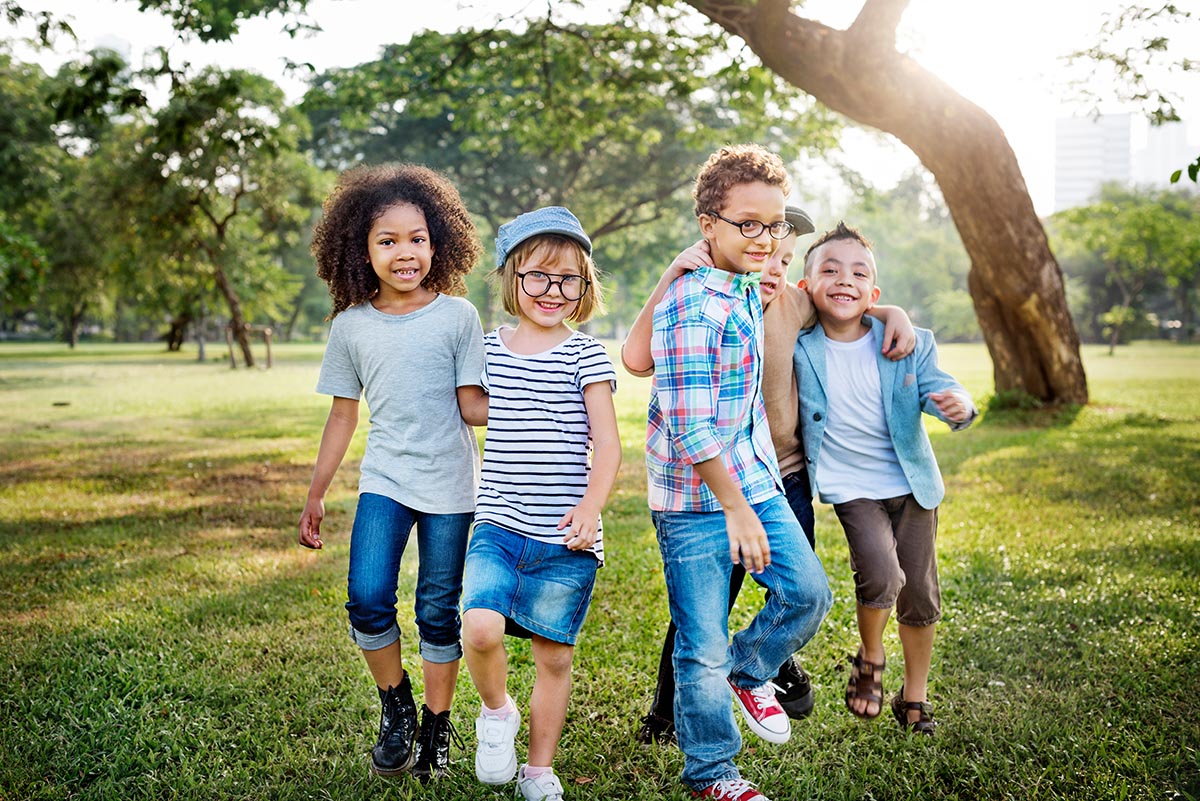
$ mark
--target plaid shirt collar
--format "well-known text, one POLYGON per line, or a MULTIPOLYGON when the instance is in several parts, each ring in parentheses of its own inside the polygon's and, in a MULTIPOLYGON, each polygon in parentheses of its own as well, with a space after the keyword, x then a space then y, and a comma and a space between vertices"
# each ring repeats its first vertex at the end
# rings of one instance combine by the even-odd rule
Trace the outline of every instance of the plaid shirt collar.
POLYGON ((732 297, 744 297, 748 288, 756 288, 761 279, 761 273, 756 272, 746 273, 735 273, 717 268, 713 266, 705 266, 697 269, 696 274, 702 285, 708 289, 732 297))

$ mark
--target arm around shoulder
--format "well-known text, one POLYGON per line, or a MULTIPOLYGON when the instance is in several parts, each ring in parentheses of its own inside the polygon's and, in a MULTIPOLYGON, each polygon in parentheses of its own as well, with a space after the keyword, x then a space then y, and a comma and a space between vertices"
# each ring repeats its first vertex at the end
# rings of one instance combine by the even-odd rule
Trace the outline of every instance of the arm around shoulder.
POLYGON ((712 261, 707 246, 702 240, 680 253, 663 273, 632 324, 621 349, 621 362, 626 371, 635 376, 642 377, 653 375, 655 369, 651 349, 654 309, 664 297, 671 283, 687 272, 712 261))

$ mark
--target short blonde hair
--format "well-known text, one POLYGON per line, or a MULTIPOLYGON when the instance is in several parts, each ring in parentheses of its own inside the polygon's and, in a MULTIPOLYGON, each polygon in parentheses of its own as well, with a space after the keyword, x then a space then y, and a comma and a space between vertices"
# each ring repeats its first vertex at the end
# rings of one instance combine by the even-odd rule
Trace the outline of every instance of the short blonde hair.
POLYGON ((580 275, 589 283, 587 291, 577 302, 577 306, 567 318, 570 322, 585 323, 593 317, 605 313, 603 291, 595 263, 580 243, 571 237, 554 234, 542 234, 528 238, 517 245, 508 253, 504 265, 496 269, 492 274, 493 279, 498 282, 502 305, 506 312, 515 317, 520 313, 517 297, 519 280, 518 272, 536 254, 542 255, 545 261, 563 260, 577 267, 580 275))

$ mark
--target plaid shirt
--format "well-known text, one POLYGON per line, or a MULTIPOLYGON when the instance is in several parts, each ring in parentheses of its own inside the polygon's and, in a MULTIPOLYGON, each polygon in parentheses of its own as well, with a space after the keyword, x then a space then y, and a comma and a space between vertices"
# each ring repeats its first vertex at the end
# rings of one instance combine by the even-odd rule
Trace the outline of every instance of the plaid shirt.
POLYGON ((783 491, 761 392, 762 307, 751 279, 704 266, 674 281, 654 311, 651 347, 655 371, 648 412, 647 453, 649 507, 654 511, 720 512, 720 504, 695 471, 693 464, 720 456, 750 503, 757 503, 783 491))

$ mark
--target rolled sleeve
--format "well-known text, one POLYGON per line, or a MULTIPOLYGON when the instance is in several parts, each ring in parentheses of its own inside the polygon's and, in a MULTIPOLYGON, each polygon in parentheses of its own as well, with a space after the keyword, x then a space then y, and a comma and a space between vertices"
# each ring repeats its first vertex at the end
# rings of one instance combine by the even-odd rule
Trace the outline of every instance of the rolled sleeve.
POLYGON ((661 347, 653 350, 656 380, 674 451, 683 463, 694 464, 719 456, 722 450, 722 440, 717 424, 718 394, 720 383, 720 333, 706 320, 694 315, 687 315, 683 316, 662 339, 661 347))

